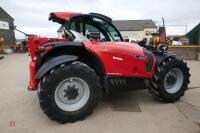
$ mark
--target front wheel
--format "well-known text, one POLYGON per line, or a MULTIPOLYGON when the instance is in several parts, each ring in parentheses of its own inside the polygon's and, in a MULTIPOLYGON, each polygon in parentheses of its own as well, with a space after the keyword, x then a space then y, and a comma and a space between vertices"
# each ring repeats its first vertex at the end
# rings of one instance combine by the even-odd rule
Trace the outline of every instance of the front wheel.
POLYGON ((38 93, 40 104, 41 107, 44 113, 52 119, 54 119, 62 123, 67 122, 72 122, 83 119, 85 117, 91 113, 96 105, 99 97, 99 93, 100 87, 99 80, 94 70, 93 70, 88 66, 87 65, 80 62, 74 62, 74 63, 63 65, 52 70, 45 76, 44 77, 40 84, 40 89, 38 93))
POLYGON ((153 95, 158 97, 167 102, 173 102, 177 100, 182 96, 183 96, 185 92, 188 88, 188 84, 190 83, 189 78, 190 77, 189 68, 188 68, 186 63, 185 63, 181 60, 174 58, 168 58, 168 59, 162 62, 156 69, 154 74, 150 80, 149 89, 150 91, 153 95))

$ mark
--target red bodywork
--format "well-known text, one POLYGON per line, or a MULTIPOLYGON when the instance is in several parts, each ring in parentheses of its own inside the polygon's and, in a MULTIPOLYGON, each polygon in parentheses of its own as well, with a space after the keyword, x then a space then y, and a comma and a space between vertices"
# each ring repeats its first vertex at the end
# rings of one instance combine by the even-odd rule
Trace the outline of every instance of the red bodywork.
MULTIPOLYGON (((147 72, 145 68, 146 64, 148 63, 147 61, 147 57, 144 55, 143 48, 136 44, 129 43, 125 42, 84 42, 83 44, 85 47, 87 49, 96 55, 101 61, 104 66, 104 68, 106 72, 106 76, 114 76, 143 77, 149 78, 151 77, 153 72, 154 72, 154 69, 153 68, 151 72, 147 72), (138 59, 137 56, 140 56, 146 58, 144 59, 138 59)), ((155 62, 155 58, 154 56, 154 60, 155 62)))
POLYGON ((54 22, 55 19, 58 23, 63 24, 68 20, 72 18, 71 17, 78 15, 82 14, 81 13, 67 12, 53 12, 51 13, 50 14, 50 21, 52 18, 54 22))
MULTIPOLYGON (((46 43, 50 42, 59 41, 69 41, 66 39, 50 38, 43 38, 35 36, 30 36, 28 41, 28 45, 29 51, 31 57, 31 61, 29 66, 30 72, 30 79, 28 89, 31 90, 36 90, 38 85, 39 81, 35 80, 35 75, 37 71, 36 72, 37 61, 38 63, 37 58, 37 57, 34 51, 39 50, 39 47, 46 43)), ((52 47, 50 46, 48 47, 46 47, 46 51, 43 54, 43 55, 47 53, 52 47)))
POLYGON ((50 14, 53 14, 58 18, 65 20, 65 21, 70 19, 72 17, 76 15, 78 15, 82 13, 68 12, 53 12, 50 14))
MULTIPOLYGON (((147 58, 149 58, 144 55, 144 48, 136 44, 124 42, 98 42, 93 41, 89 42, 82 42, 83 47, 90 52, 95 55, 96 55, 103 65, 105 71, 105 75, 106 77, 115 76, 132 77, 136 77, 151 78, 151 77, 154 72, 154 70, 156 62, 155 56, 153 54, 154 62, 152 68, 150 72, 147 72, 145 67, 148 63, 147 58)), ((36 69, 37 63, 37 59, 36 55, 34 51, 39 49, 39 45, 40 46, 48 42, 59 41, 70 41, 66 39, 62 39, 52 38, 53 39, 34 37, 34 36, 29 38, 28 46, 30 51, 31 59, 32 59, 30 65, 30 81, 28 89, 31 90, 36 90, 38 86, 39 81, 35 79, 35 75, 37 71, 36 69)), ((78 13, 64 13, 61 12, 57 13, 53 13, 55 18, 55 16, 60 18, 61 19, 65 20, 69 19, 74 15, 78 15, 78 13)), ((48 52, 52 47, 46 47, 46 51, 45 52, 44 51, 42 56, 48 52)))

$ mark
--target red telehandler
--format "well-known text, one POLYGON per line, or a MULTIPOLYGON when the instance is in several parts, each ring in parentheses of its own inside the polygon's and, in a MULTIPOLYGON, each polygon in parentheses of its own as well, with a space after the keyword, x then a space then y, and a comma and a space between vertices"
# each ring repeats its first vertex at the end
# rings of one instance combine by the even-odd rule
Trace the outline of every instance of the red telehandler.
POLYGON ((31 58, 30 67, 30 83, 28 87, 29 90, 38 90, 38 94, 40 105, 44 113, 49 117, 62 123, 67 122, 72 122, 83 119, 92 112, 103 93, 110 94, 114 91, 123 91, 143 89, 148 88, 149 92, 155 96, 166 102, 173 102, 177 100, 182 96, 188 88, 190 74, 187 65, 183 60, 177 59, 175 54, 168 52, 168 46, 163 44, 157 49, 147 46, 142 47, 137 44, 125 42, 124 41, 121 34, 112 23, 112 19, 104 15, 94 13, 86 14, 67 12, 52 12, 50 15, 49 20, 61 24, 61 28, 62 38, 43 38, 32 35, 29 35, 28 41, 28 45, 31 58))

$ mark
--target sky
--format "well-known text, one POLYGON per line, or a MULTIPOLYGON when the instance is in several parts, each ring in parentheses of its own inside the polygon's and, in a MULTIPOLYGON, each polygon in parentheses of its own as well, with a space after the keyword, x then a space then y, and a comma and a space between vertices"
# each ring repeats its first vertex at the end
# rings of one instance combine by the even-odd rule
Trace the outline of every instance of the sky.
MULTIPOLYGON (((72 12, 87 13, 94 12, 103 14, 110 17, 114 20, 130 20, 147 19, 151 19, 158 25, 162 25, 162 17, 164 17, 166 26, 167 35, 181 35, 186 33, 186 28, 188 32, 196 25, 200 22, 200 0, 0 0, 0 6, 16 20, 14 22, 18 29, 30 34, 35 34, 48 37, 57 37, 57 29, 59 28, 59 24, 51 22, 48 19, 50 12, 60 12, 58 11, 67 12, 72 12)), ((16 38, 19 39, 24 38, 23 34, 16 32, 16 38)))

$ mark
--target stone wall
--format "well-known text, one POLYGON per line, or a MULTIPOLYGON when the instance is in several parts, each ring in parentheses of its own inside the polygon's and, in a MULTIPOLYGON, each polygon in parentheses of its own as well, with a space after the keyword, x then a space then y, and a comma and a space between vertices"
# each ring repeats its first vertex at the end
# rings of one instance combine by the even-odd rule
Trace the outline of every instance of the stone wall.
POLYGON ((200 60, 200 46, 170 46, 169 48, 169 52, 170 51, 174 52, 177 56, 179 58, 186 60, 200 60))

